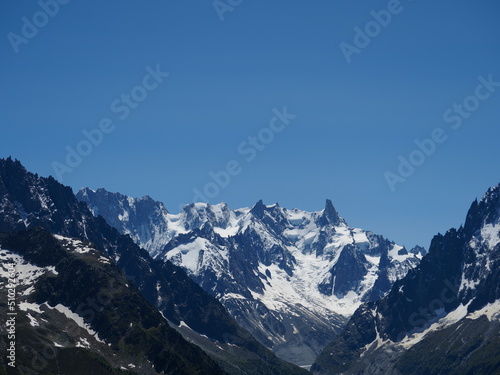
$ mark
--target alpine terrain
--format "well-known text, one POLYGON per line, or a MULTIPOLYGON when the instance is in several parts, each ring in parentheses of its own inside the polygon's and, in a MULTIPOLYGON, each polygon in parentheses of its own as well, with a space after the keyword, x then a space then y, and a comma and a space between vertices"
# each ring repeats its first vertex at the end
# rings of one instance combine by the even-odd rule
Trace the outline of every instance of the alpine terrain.
POLYGON ((356 311, 343 331, 326 347, 313 366, 312 372, 319 375, 334 374, 479 374, 483 375, 500 374, 500 185, 488 190, 479 202, 475 200, 467 213, 465 224, 458 229, 452 229, 443 235, 439 234, 433 239, 428 253, 417 268, 411 270, 406 277, 395 282, 388 295, 374 302, 365 303, 356 311))
POLYGON ((254 375, 303 374, 308 372, 280 359, 256 340, 231 317, 221 304, 187 276, 183 269, 169 262, 154 260, 147 251, 135 244, 129 236, 122 235, 101 217, 94 217, 85 204, 77 200, 71 189, 62 185, 51 177, 45 178, 28 172, 19 161, 0 159, 0 291, 4 297, 0 302, 0 311, 5 318, 10 311, 15 318, 2 325, 0 348, 6 354, 14 344, 15 354, 12 360, 2 355, 0 362, 0 373, 44 374, 145 374, 198 375, 215 374, 254 375))
POLYGON ((363 302, 375 300, 385 295, 395 282, 417 266, 426 250, 418 247, 410 251, 381 236, 365 230, 351 227, 339 215, 329 199, 322 211, 314 212, 282 208, 278 204, 265 205, 261 200, 252 207, 232 210, 224 203, 214 205, 199 203, 186 205, 179 214, 170 214, 163 205, 147 196, 137 199, 100 189, 95 191, 85 187, 77 193, 78 200, 86 203, 96 216, 100 215, 111 225, 122 233, 128 235, 140 246, 146 249, 156 260, 169 261, 183 268, 190 277, 221 302, 234 318, 260 341, 285 360, 305 367, 312 364, 319 353, 336 335, 354 312, 363 302))

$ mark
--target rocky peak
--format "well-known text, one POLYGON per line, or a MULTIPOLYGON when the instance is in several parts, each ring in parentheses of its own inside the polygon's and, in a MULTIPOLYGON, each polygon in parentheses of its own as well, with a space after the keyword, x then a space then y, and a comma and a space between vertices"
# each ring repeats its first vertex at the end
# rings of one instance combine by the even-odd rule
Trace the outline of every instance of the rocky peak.
POLYGON ((486 224, 495 224, 499 222, 500 216, 500 185, 491 188, 483 195, 482 199, 478 202, 477 199, 473 202, 468 212, 464 226, 465 232, 471 235, 486 224))
POLYGON ((424 247, 417 245, 409 251, 411 252, 410 253, 417 255, 425 256, 427 253, 427 251, 424 247))
POLYGON ((326 200, 325 208, 322 212, 322 213, 318 220, 318 224, 322 226, 333 225, 333 226, 337 226, 341 224, 341 223, 345 223, 343 219, 338 215, 338 213, 334 207, 332 201, 329 199, 326 200))
POLYGON ((262 200, 259 200, 252 208, 250 212, 256 217, 261 218, 263 218, 266 208, 262 200))

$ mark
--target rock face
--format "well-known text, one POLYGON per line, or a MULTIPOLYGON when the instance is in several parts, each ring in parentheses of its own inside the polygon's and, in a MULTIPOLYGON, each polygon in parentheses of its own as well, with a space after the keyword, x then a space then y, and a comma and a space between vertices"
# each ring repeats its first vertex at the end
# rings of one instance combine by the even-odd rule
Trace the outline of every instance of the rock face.
MULTIPOLYGON (((189 278, 182 269, 167 261, 154 260, 147 251, 137 246, 129 236, 123 235, 106 223, 102 216, 95 217, 84 203, 78 201, 71 189, 60 184, 52 178, 43 178, 28 172, 18 161, 0 159, 0 231, 6 232, 7 242, 2 242, 2 249, 9 250, 8 257, 22 257, 21 263, 26 262, 45 271, 34 287, 36 292, 28 303, 35 303, 47 309, 57 306, 73 320, 101 335, 113 331, 106 343, 115 348, 114 343, 133 344, 147 353, 146 358, 157 373, 178 374, 224 374, 302 374, 304 371, 277 358, 234 321, 220 303, 189 278), (91 319, 82 311, 78 311, 77 294, 91 298, 100 298, 94 286, 96 279, 111 284, 118 274, 123 275, 116 282, 129 285, 135 294, 123 297, 127 301, 117 302, 104 320, 91 319), (70 267, 74 266, 72 259, 79 256, 73 253, 88 253, 89 259, 76 259, 87 272, 80 275, 81 269, 77 267, 65 273, 57 267, 68 257, 70 267), (131 315, 131 322, 112 320, 113 314, 131 315), (212 359, 178 335, 169 326, 180 332, 185 338, 201 347, 212 359), (36 246, 39 236, 49 244, 44 248, 36 246), (136 324, 143 328, 127 330, 124 324, 136 324), (138 317, 127 310, 138 311, 138 317), (142 319, 134 322, 132 316, 142 319), (108 273, 112 280, 105 281, 108 273), (29 229, 28 234, 18 233, 29 229)), ((27 324, 27 337, 40 337, 53 331, 54 338, 61 327, 57 325, 46 326, 38 333, 30 331, 32 326, 27 324)), ((101 346, 90 343, 88 355, 100 363, 101 346)), ((68 338, 68 347, 79 347, 77 337, 68 338)), ((136 346, 125 346, 125 353, 136 351, 136 346)), ((45 314, 38 318, 29 312, 34 319, 43 321, 45 314)), ((8 263, 0 257, 3 270, 8 263)), ((47 375, 55 371, 44 370, 47 375)), ((138 362, 131 365, 143 366, 138 362)))
POLYGON ((136 233, 143 231, 155 234, 148 251, 158 260, 168 260, 185 269, 189 276, 222 303, 234 318, 260 341, 282 358, 299 365, 311 365, 318 354, 335 336, 361 302, 373 300, 385 295, 395 281, 417 266, 425 249, 415 249, 409 252, 403 247, 371 232, 349 226, 338 214, 331 201, 327 200, 324 211, 308 212, 296 209, 289 210, 278 205, 265 205, 261 200, 252 207, 232 210, 224 203, 216 205, 196 203, 185 206, 179 214, 155 214, 162 203, 149 204, 154 209, 151 215, 139 211, 137 202, 149 198, 135 199, 100 189, 96 192, 84 187, 76 196, 96 212, 107 214, 104 218, 122 233, 131 235, 140 246, 147 246, 136 233), (127 219, 139 215, 143 220, 127 219))
POLYGON ((320 355, 312 368, 314 374, 377 374, 382 373, 395 374, 500 374, 500 271, 500 185, 488 190, 479 203, 475 201, 468 212, 464 226, 434 237, 429 252, 422 260, 419 266, 402 279, 395 282, 389 294, 379 300, 362 305, 354 314, 345 328, 320 355))
POLYGON ((134 241, 149 252, 153 257, 155 254, 155 250, 162 247, 163 240, 171 235, 166 224, 167 222, 168 212, 162 203, 155 201, 148 196, 138 199, 129 198, 120 194, 113 194, 101 189, 95 192, 89 189, 82 189, 78 194, 78 199, 82 201, 89 202, 99 198, 99 205, 90 205, 89 208, 95 217, 100 215, 105 218, 109 225, 119 230, 120 233, 129 235, 134 241))

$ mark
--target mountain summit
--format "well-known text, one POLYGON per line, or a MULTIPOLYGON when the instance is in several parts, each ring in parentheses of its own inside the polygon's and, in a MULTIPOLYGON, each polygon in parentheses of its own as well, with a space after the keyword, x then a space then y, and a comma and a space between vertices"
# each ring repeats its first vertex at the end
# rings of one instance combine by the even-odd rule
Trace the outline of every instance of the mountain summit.
POLYGON ((321 226, 325 226, 329 225, 338 226, 342 223, 347 224, 340 217, 337 212, 333 205, 332 200, 328 199, 327 198, 325 208, 323 211, 323 213, 319 219, 319 223, 321 226))
MULTIPOLYGON (((7 296, 6 277, 10 264, 16 264, 20 285, 18 352, 21 365, 28 366, 35 354, 51 353, 46 366, 36 372, 45 375, 56 373, 81 375, 90 373, 115 374, 208 374, 255 375, 302 374, 306 371, 276 357, 236 322, 218 301, 187 276, 183 269, 167 261, 153 259, 148 252, 134 243, 130 236, 121 234, 107 223, 102 216, 94 216, 85 203, 78 201, 70 188, 62 185, 53 178, 43 178, 29 172, 17 161, 10 159, 0 159, 0 232, 0 277, 0 287, 7 296), (76 335, 66 325, 81 327, 76 335), (60 358, 51 354, 59 352, 60 358)), ((143 212, 158 209, 160 219, 164 213, 161 207, 144 198, 123 206, 128 210, 135 206, 136 212, 120 218, 125 222, 138 222, 143 212)), ((113 213, 113 205, 122 200, 108 195, 106 209, 113 213)), ((6 315, 7 304, 0 304, 0 311, 6 315)))
POLYGON ((457 229, 451 229, 444 235, 438 234, 433 239, 428 253, 422 260, 419 266, 409 271, 407 276, 395 282, 388 294, 379 300, 363 304, 351 318, 345 329, 324 350, 311 370, 316 374, 377 374, 381 371, 388 374, 498 374, 500 370, 500 252, 500 184, 488 190, 479 202, 474 200, 467 214, 464 226, 457 229))
MULTIPOLYGON (((251 208, 231 209, 224 203, 215 205, 196 203, 185 206, 179 214, 143 215, 145 219, 141 223, 123 219, 133 216, 127 204, 135 199, 100 189, 92 193, 85 187, 76 196, 99 212, 114 216, 104 218, 122 233, 131 234, 138 245, 157 244, 147 249, 156 260, 168 260, 185 269, 189 276, 222 303, 235 319, 281 358, 303 366, 311 364, 324 346, 333 339, 350 316, 362 302, 375 299, 386 294, 393 283, 419 264, 422 254, 419 250, 411 252, 379 235, 357 228, 350 227, 338 214, 330 200, 326 201, 325 209, 318 212, 308 212, 297 209, 288 210, 276 204, 266 206, 261 199, 251 208), (158 235, 155 240, 144 244, 136 234, 144 230, 158 235), (104 207, 112 201, 120 202, 114 207, 104 207), (117 200, 108 197, 114 194, 117 200)), ((158 201, 153 207, 163 207, 158 201)))

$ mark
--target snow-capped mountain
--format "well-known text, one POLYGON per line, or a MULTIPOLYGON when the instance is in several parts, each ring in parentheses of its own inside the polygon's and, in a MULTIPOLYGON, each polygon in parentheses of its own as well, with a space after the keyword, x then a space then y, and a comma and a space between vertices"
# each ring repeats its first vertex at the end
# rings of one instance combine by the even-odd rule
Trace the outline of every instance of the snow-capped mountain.
POLYGON ((312 369, 315 374, 432 374, 500 374, 500 259, 500 185, 488 190, 479 203, 475 200, 468 212, 464 226, 433 237, 429 252, 416 269, 410 271, 404 279, 395 282, 388 295, 377 301, 364 304, 354 314, 344 330, 320 355, 312 369))
POLYGON ((94 192, 89 189, 82 189, 79 193, 79 199, 90 203, 90 195, 98 194, 100 199, 99 206, 89 204, 89 208, 95 216, 101 215, 107 219, 108 224, 119 230, 120 233, 129 235, 138 244, 154 256, 157 250, 163 247, 166 238, 171 238, 173 234, 168 227, 168 212, 161 202, 156 202, 148 196, 137 199, 132 198, 119 194, 113 194, 109 193, 103 189, 94 192))
MULTIPOLYGON (((128 236, 121 234, 100 216, 95 217, 84 203, 78 201, 70 188, 62 185, 52 177, 46 178, 28 172, 19 161, 0 158, 0 269, 9 271, 14 263, 19 269, 18 275, 24 284, 19 289, 24 298, 18 302, 38 305, 31 311, 24 305, 19 305, 19 366, 31 366, 34 350, 43 349, 48 337, 53 338, 47 345, 49 353, 60 352, 64 359, 56 359, 51 355, 52 365, 35 372, 45 375, 60 373, 80 375, 89 373, 116 374, 123 372, 115 368, 120 355, 135 360, 125 363, 124 373, 150 373, 141 369, 148 364, 152 373, 173 374, 208 374, 254 375, 303 374, 307 371, 280 359, 262 345, 235 321, 218 301, 187 276, 183 269, 167 261, 154 260, 146 250, 142 249, 128 236), (91 330, 81 336, 65 333, 66 323, 91 330), (97 333, 110 349, 88 336, 90 331, 97 333), (103 310, 95 303, 109 302, 103 310), (136 372, 128 363, 140 369, 136 372)), ((5 281, 0 271, 0 286, 6 296, 5 281)), ((0 362, 0 373, 6 366, 4 356, 0 362)), ((0 340, 0 349, 6 351, 5 340, 0 340)), ((3 303, 0 308, 4 313, 7 305, 3 303)), ((29 369, 22 373, 35 373, 29 369)))
POLYGON ((134 199, 100 189, 96 191, 84 188, 76 196, 124 234, 130 234, 139 245, 147 248, 156 259, 168 260, 184 268, 190 276, 206 290, 219 299, 234 318, 280 357, 300 365, 310 365, 321 350, 336 334, 360 304, 384 296, 395 281, 417 266, 425 250, 419 248, 409 252, 405 248, 369 231, 350 227, 338 214, 328 199, 324 211, 308 212, 297 209, 288 210, 276 204, 267 206, 260 201, 252 207, 232 210, 224 203, 216 205, 196 203, 185 206, 179 214, 156 214, 156 207, 163 207, 162 203, 150 204, 155 210, 151 217, 139 208, 137 203, 150 198, 134 199), (140 231, 152 233, 152 237, 142 244, 140 231), (146 219, 137 221, 129 218, 139 216, 146 219))

